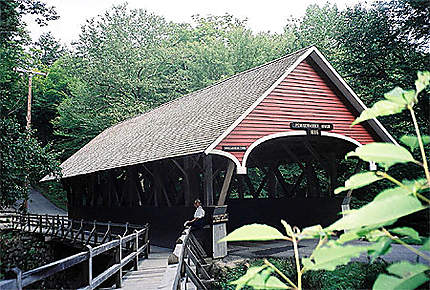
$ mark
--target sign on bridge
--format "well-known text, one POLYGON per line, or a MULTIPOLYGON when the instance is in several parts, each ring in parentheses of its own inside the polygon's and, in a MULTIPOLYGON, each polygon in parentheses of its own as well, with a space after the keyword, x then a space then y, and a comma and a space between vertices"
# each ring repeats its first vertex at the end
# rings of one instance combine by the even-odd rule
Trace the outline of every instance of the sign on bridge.
POLYGON ((321 123, 301 122, 291 122, 290 124, 290 128, 296 130, 306 130, 306 131, 308 135, 319 136, 321 135, 321 131, 329 131, 333 129, 333 124, 327 123, 321 123))

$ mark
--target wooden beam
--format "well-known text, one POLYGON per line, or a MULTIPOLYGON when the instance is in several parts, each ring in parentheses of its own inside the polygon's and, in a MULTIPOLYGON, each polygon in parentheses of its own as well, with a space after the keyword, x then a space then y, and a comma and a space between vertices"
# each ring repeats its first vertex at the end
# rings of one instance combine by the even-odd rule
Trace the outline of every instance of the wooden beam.
POLYGON ((275 168, 274 172, 276 177, 280 183, 281 186, 286 196, 287 195, 291 195, 291 194, 288 188, 288 184, 286 183, 284 178, 282 174, 279 169, 279 166, 275 168))
POLYGON ((329 174, 329 196, 333 195, 334 194, 334 190, 336 187, 337 169, 337 165, 336 154, 334 153, 330 153, 330 158, 328 162, 329 174))
POLYGON ((155 163, 154 166, 154 175, 153 173, 155 183, 158 193, 163 196, 165 200, 168 207, 171 207, 172 205, 165 186, 165 182, 163 177, 165 173, 165 169, 163 165, 162 161, 155 163))
POLYGON ((203 169, 200 165, 200 159, 202 158, 204 159, 206 155, 204 154, 200 154, 194 157, 192 156, 187 157, 190 159, 192 166, 191 164, 191 168, 199 167, 200 171, 204 171, 204 167, 203 169))
POLYGON ((214 204, 213 190, 213 169, 212 156, 208 155, 203 157, 203 164, 204 170, 203 174, 204 190, 204 197, 206 206, 209 206, 214 204))
POLYGON ((241 174, 237 175, 236 174, 237 186, 238 191, 239 195, 239 198, 242 199, 244 198, 244 194, 245 190, 244 189, 243 182, 244 176, 241 174))
POLYGON ((247 174, 243 176, 246 184, 248 188, 251 195, 254 196, 255 192, 255 189, 253 184, 252 183, 248 174, 247 174))
POLYGON ((294 196, 298 196, 297 195, 295 192, 297 188, 300 184, 305 174, 305 171, 302 171, 302 172, 296 181, 292 189, 291 188, 291 192, 294 196))
POLYGON ((311 162, 307 160, 306 164, 306 168, 307 188, 307 192, 306 196, 308 197, 309 195, 314 196, 319 196, 321 191, 320 188, 317 176, 314 168, 311 162))
POLYGON ((173 164, 179 169, 183 176, 185 183, 183 187, 184 204, 186 205, 190 205, 191 201, 190 196, 191 196, 190 191, 190 183, 187 171, 185 170, 186 164, 186 159, 184 159, 184 168, 180 166, 180 165, 176 160, 172 159, 173 164))
POLYGON ((235 169, 235 164, 230 160, 228 160, 228 168, 227 168, 223 184, 219 198, 217 205, 224 205, 226 198, 230 185, 231 180, 233 175, 234 167, 235 169))
POLYGON ((276 165, 271 165, 273 166, 270 166, 268 173, 267 171, 268 176, 267 185, 267 190, 269 198, 276 198, 277 196, 277 180, 274 172, 276 167, 276 165))
POLYGON ((292 161, 295 161, 304 172, 305 170, 305 168, 301 162, 298 158, 290 149, 287 145, 283 144, 281 145, 284 150, 287 154, 288 155, 294 160, 292 161))
MULTIPOLYGON (((303 142, 308 151, 309 151, 314 158, 318 160, 322 168, 326 173, 328 181, 331 177, 330 171, 330 167, 327 163, 325 159, 317 152, 309 141, 308 138, 305 138, 303 142)), ((329 184, 329 196, 331 190, 329 184)), ((324 195, 323 192, 320 192, 320 195, 324 195)))
POLYGON ((270 174, 269 175, 270 171, 269 169, 269 171, 265 171, 264 168, 261 170, 267 174, 263 177, 263 179, 260 184, 258 188, 255 192, 254 198, 258 198, 259 195, 262 190, 266 184, 269 178, 270 174))

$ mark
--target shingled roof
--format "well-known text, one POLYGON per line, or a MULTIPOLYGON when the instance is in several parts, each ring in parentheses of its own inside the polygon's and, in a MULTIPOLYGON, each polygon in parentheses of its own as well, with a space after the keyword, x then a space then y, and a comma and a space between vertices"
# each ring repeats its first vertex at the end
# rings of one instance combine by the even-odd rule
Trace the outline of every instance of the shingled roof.
MULTIPOLYGON (((63 178, 152 161, 172 157, 204 152, 207 147, 212 143, 235 121, 297 61, 310 48, 306 48, 252 69, 240 73, 202 89, 191 93, 162 105, 138 116, 124 121, 105 130, 93 139, 68 159, 61 164, 63 178)), ((44 180, 51 179, 46 176, 44 180)))
MULTIPOLYGON (((309 47, 298 51, 249 70, 242 72, 202 89, 191 93, 162 105, 145 113, 124 121, 105 130, 93 139, 68 159, 61 164, 63 178, 86 174, 94 172, 168 158, 206 152, 211 149, 243 118, 247 115, 248 111, 260 101, 291 71, 303 60, 308 57, 312 57, 359 113, 366 108, 351 89, 335 71, 315 47, 309 47)), ((383 140, 395 143, 392 137, 375 118, 368 123, 383 140)), ((52 176, 47 176, 42 181, 55 178, 52 176)))

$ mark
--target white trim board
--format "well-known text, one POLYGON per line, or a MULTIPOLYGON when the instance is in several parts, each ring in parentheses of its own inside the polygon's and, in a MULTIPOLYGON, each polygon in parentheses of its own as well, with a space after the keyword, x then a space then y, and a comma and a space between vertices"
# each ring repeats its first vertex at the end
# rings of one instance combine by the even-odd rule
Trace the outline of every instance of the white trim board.
MULTIPOLYGON (((246 168, 246 163, 248 159, 249 156, 255 147, 269 140, 285 137, 292 136, 304 136, 307 134, 306 131, 287 131, 289 132, 274 133, 276 134, 267 135, 257 140, 250 145, 246 151, 243 157, 241 167, 246 168)), ((358 147, 362 147, 362 144, 356 140, 350 137, 345 136, 340 134, 323 131, 321 131, 321 136, 325 136, 330 137, 341 139, 349 142, 352 143, 358 147)))
MULTIPOLYGON (((283 132, 267 135, 253 142, 248 148, 245 152, 244 156, 242 160, 242 163, 231 153, 216 149, 214 149, 208 154, 214 154, 223 156, 231 160, 236 164, 237 174, 247 174, 247 168, 246 164, 249 156, 253 150, 255 148, 259 145, 267 141, 278 138, 293 136, 305 136, 307 135, 306 131, 289 131, 287 132, 283 132)), ((322 136, 330 137, 344 140, 349 142, 357 146, 357 147, 361 147, 362 145, 360 142, 350 137, 335 133, 327 132, 322 130, 321 135, 322 136)))

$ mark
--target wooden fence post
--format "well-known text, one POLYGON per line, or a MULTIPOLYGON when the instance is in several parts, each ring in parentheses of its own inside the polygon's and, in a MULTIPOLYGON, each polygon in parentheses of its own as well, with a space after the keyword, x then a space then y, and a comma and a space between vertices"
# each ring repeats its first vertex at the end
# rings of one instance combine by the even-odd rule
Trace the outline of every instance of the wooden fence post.
POLYGON ((146 248, 144 257, 147 259, 148 259, 150 251, 150 247, 149 234, 149 224, 146 224, 145 230, 144 243, 146 244, 146 248))
POLYGON ((89 245, 87 245, 87 247, 89 251, 88 269, 88 284, 90 289, 93 289, 92 285, 93 275, 93 250, 91 246, 89 245))
POLYGON ((42 215, 39 215, 39 233, 42 234, 43 232, 42 228, 43 226, 42 215))
POLYGON ((97 241, 98 237, 97 232, 97 227, 96 220, 94 220, 94 244, 97 245, 97 241))
POLYGON ((45 220, 47 227, 45 234, 47 234, 45 235, 49 234, 49 225, 50 225, 49 221, 48 214, 45 214, 45 220))
POLYGON ((84 232, 83 223, 83 219, 81 219, 81 225, 80 223, 81 227, 81 241, 84 242, 84 232))
POLYGON ((18 268, 16 267, 11 270, 16 274, 16 286, 18 290, 22 290, 22 271, 18 268))
POLYGON ((118 250, 116 251, 115 260, 115 264, 119 264, 119 269, 117 273, 115 275, 116 284, 116 288, 122 288, 122 267, 121 263, 122 257, 122 237, 120 236, 118 236, 120 241, 118 250))
POLYGON ((134 261, 134 270, 137 271, 138 269, 138 260, 139 254, 138 256, 139 245, 138 241, 139 239, 139 235, 137 230, 135 230, 135 240, 133 245, 133 249, 136 254, 134 261))

